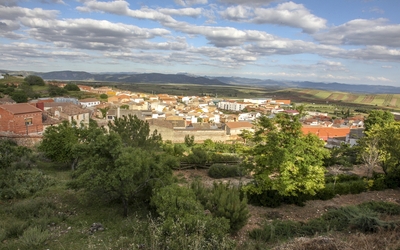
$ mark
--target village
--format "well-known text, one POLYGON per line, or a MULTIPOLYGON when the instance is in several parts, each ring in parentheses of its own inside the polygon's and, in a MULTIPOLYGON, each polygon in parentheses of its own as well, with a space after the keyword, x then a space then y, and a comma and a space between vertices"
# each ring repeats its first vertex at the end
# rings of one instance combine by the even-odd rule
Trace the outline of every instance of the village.
MULTIPOLYGON (((165 94, 156 94, 135 93, 128 91, 124 91, 105 86, 96 88, 85 85, 78 85, 79 89, 85 92, 107 96, 106 100, 99 98, 91 98, 81 99, 64 97, 42 98, 31 100, 27 103, 15 103, 11 100, 3 100, 0 104, 0 133, 2 137, 22 135, 41 136, 48 126, 56 126, 64 121, 88 124, 90 119, 94 120, 101 126, 107 127, 108 122, 121 117, 131 115, 148 122, 152 131, 156 130, 161 134, 164 141, 168 140, 174 143, 182 143, 187 135, 194 136, 196 142, 201 142, 207 139, 221 142, 232 143, 243 140, 239 135, 245 130, 254 132, 254 120, 263 115, 273 118, 277 113, 284 112, 294 116, 300 113, 291 106, 291 100, 275 100, 271 98, 238 99, 219 99, 208 96, 176 96, 165 94)), ((313 133, 326 142, 326 147, 334 147, 339 145, 343 142, 354 146, 358 138, 363 136, 364 116, 331 119, 326 113, 305 110, 307 114, 301 118, 302 124, 302 130, 304 134, 313 133)), ((53 83, 60 87, 64 87, 67 83, 53 83)))

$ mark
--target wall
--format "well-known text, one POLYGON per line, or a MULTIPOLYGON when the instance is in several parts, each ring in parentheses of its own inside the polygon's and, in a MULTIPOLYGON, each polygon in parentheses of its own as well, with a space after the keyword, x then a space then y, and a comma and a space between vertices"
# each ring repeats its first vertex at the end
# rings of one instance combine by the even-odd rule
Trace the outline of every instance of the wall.
POLYGON ((208 130, 199 130, 189 129, 191 130, 183 129, 177 129, 169 128, 150 124, 150 130, 153 131, 156 129, 161 134, 163 141, 169 140, 175 143, 183 143, 186 135, 192 136, 193 135, 196 143, 202 142, 207 139, 210 139, 214 141, 220 141, 224 142, 231 139, 231 137, 226 135, 225 130, 216 130, 212 129, 208 130))
POLYGON ((33 147, 39 144, 42 140, 42 135, 18 135, 0 132, 0 139, 10 139, 16 142, 19 146, 32 147, 33 147))
POLYGON ((5 110, 0 108, 0 131, 9 132, 13 132, 18 134, 43 133, 42 114, 41 112, 14 115, 10 113, 5 110), (25 124, 25 118, 32 118, 32 124, 27 126, 25 124))

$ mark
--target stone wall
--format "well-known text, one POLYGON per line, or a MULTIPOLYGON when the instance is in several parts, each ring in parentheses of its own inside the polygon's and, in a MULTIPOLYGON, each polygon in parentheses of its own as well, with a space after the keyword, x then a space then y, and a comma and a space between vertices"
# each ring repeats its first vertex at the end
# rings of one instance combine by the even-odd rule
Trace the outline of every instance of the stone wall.
POLYGON ((199 130, 193 129, 176 129, 164 127, 156 125, 150 125, 151 131, 157 130, 161 134, 163 141, 169 140, 175 143, 183 143, 186 135, 192 136, 193 135, 195 139, 195 142, 200 143, 207 139, 210 139, 214 141, 220 141, 224 142, 231 139, 231 137, 227 135, 225 131, 220 129, 199 130))
POLYGON ((41 135, 20 135, 5 133, 0 133, 0 139, 5 139, 3 140, 10 139, 16 142, 19 146, 32 147, 33 147, 39 144, 42 140, 43 136, 41 135))

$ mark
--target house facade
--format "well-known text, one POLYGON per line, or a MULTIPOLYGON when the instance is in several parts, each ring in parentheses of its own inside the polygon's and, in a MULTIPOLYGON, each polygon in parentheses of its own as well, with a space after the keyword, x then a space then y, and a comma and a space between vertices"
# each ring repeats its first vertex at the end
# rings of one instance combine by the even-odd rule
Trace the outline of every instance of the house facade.
POLYGON ((0 105, 0 131, 5 132, 9 132, 17 134, 26 134, 39 133, 43 132, 42 110, 32 105, 25 103, 20 103, 18 104, 12 104, 0 105))
POLYGON ((84 107, 92 107, 96 106, 100 104, 100 101, 95 98, 85 98, 87 99, 83 99, 79 100, 80 105, 82 105, 84 107))

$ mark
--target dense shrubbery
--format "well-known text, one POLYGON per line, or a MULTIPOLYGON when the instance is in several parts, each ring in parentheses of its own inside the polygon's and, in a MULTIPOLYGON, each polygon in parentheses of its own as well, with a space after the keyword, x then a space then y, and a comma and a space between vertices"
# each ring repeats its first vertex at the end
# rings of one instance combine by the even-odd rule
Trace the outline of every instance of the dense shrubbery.
POLYGON ((30 196, 46 187, 54 184, 54 181, 37 169, 34 169, 36 157, 31 150, 25 147, 18 146, 14 141, 8 140, 0 140, 0 176, 3 176, 0 179, 0 199, 24 198, 30 196))
POLYGON ((235 165, 217 164, 212 164, 208 171, 208 175, 213 178, 223 178, 236 177, 240 177, 245 175, 245 170, 239 165, 235 165))
POLYGON ((271 190, 267 190, 260 194, 248 194, 249 202, 253 204, 271 207, 277 207, 282 204, 289 204, 304 205, 304 202, 308 200, 328 200, 333 198, 337 195, 357 194, 371 190, 383 190, 391 187, 385 183, 387 183, 387 176, 380 174, 374 174, 372 179, 362 178, 356 175, 351 175, 342 174, 334 176, 327 176, 326 181, 325 188, 318 191, 314 196, 310 195, 300 194, 296 196, 282 196, 277 191, 271 190))
POLYGON ((308 236, 312 236, 316 234, 326 233, 332 230, 338 231, 349 230, 354 230, 366 233, 373 232, 382 229, 392 229, 399 225, 395 222, 386 222, 381 220, 378 216, 381 214, 389 215, 398 214, 400 211, 400 206, 391 203, 381 202, 369 202, 355 206, 349 206, 330 210, 319 218, 311 220, 305 223, 290 221, 273 221, 272 223, 266 222, 261 229, 255 229, 250 232, 250 237, 254 239, 265 241, 272 241, 297 237, 308 236))
MULTIPOLYGON (((208 249, 211 248, 218 249, 221 247, 220 243, 226 241, 225 238, 229 228, 229 220, 223 217, 213 217, 205 214, 203 205, 197 199, 195 194, 192 189, 173 184, 162 188, 153 196, 151 202, 156 209, 161 218, 160 228, 162 232, 161 237, 161 249, 177 249, 185 244, 192 242, 196 239, 202 239, 198 242, 200 248, 208 249)), ((231 249, 234 245, 229 243, 225 249, 231 249)))

